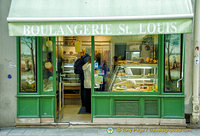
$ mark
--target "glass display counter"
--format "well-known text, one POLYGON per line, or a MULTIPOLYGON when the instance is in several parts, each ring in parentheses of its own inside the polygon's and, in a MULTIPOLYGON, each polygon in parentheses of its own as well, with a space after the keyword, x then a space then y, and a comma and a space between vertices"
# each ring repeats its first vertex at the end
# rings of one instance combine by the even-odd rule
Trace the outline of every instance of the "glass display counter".
POLYGON ((115 70, 111 79, 111 83, 109 89, 109 90, 113 91, 130 92, 158 92, 158 64, 122 64, 124 65, 120 65, 116 66, 115 70))

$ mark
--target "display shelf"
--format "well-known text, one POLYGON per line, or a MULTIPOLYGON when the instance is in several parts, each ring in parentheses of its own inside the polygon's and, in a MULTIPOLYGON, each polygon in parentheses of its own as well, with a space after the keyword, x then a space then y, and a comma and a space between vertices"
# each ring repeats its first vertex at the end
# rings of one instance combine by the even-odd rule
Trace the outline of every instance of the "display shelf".
POLYGON ((62 78, 65 80, 69 80, 67 79, 74 80, 78 80, 80 78, 62 78))
POLYGON ((78 90, 79 91, 80 90, 80 86, 64 86, 64 90, 78 90))
POLYGON ((80 94, 64 94, 64 98, 80 98, 80 94))
POLYGON ((80 86, 80 83, 64 83, 64 86, 80 86))
POLYGON ((64 87, 65 92, 65 96, 63 97, 68 98, 80 98, 80 84, 79 75, 75 74, 74 71, 74 63, 69 63, 64 61, 62 64, 62 79, 64 87))

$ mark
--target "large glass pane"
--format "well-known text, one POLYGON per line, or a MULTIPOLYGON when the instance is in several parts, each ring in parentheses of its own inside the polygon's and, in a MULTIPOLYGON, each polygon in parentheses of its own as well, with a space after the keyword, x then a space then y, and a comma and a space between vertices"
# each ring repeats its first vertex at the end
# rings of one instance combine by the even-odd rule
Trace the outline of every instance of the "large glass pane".
POLYGON ((99 88, 94 89, 97 91, 103 91, 126 92, 158 92, 158 35, 141 35, 139 36, 100 36, 95 37, 95 78, 95 85, 99 83, 99 88))
POLYGON ((21 37, 20 40, 20 92, 36 92, 36 78, 37 80, 36 73, 36 46, 35 37, 21 37))
POLYGON ((181 49, 181 35, 179 34, 176 34, 172 35, 166 35, 165 38, 165 92, 181 92, 181 74, 182 68, 181 49))
POLYGON ((42 56, 43 61, 42 59, 43 68, 42 66, 43 74, 43 91, 45 92, 49 92, 53 91, 53 44, 51 39, 47 37, 45 37, 44 39, 43 37, 43 41, 42 56))

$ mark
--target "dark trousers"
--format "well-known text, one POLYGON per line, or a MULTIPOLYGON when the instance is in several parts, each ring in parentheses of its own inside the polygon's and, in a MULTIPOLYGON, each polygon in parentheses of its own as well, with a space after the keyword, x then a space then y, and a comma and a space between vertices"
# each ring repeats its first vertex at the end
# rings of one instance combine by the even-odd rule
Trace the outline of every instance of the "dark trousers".
POLYGON ((84 100, 86 100, 85 102, 86 106, 85 104, 86 109, 86 113, 87 112, 91 113, 91 88, 85 88, 86 95, 86 99, 84 100))
POLYGON ((81 84, 81 101, 83 108, 85 105, 85 99, 86 95, 85 95, 84 82, 84 74, 80 74, 79 76, 81 84))

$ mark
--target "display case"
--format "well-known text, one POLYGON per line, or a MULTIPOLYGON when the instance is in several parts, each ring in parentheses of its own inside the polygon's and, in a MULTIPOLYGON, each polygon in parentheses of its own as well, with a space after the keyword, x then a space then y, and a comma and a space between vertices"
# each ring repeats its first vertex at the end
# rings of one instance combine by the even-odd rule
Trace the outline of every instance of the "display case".
POLYGON ((63 75, 64 73, 63 81, 65 81, 65 85, 76 85, 80 86, 79 75, 74 73, 74 66, 73 65, 75 64, 71 63, 63 63, 63 75))
POLYGON ((77 97, 75 98, 80 97, 80 84, 79 75, 74 73, 74 63, 63 62, 62 65, 62 80, 64 85, 65 97, 66 98, 77 97))
POLYGON ((111 84, 110 82, 109 90, 114 91, 133 92, 158 92, 158 64, 141 64, 137 63, 139 64, 124 64, 116 66, 115 70, 111 79, 111 84))

